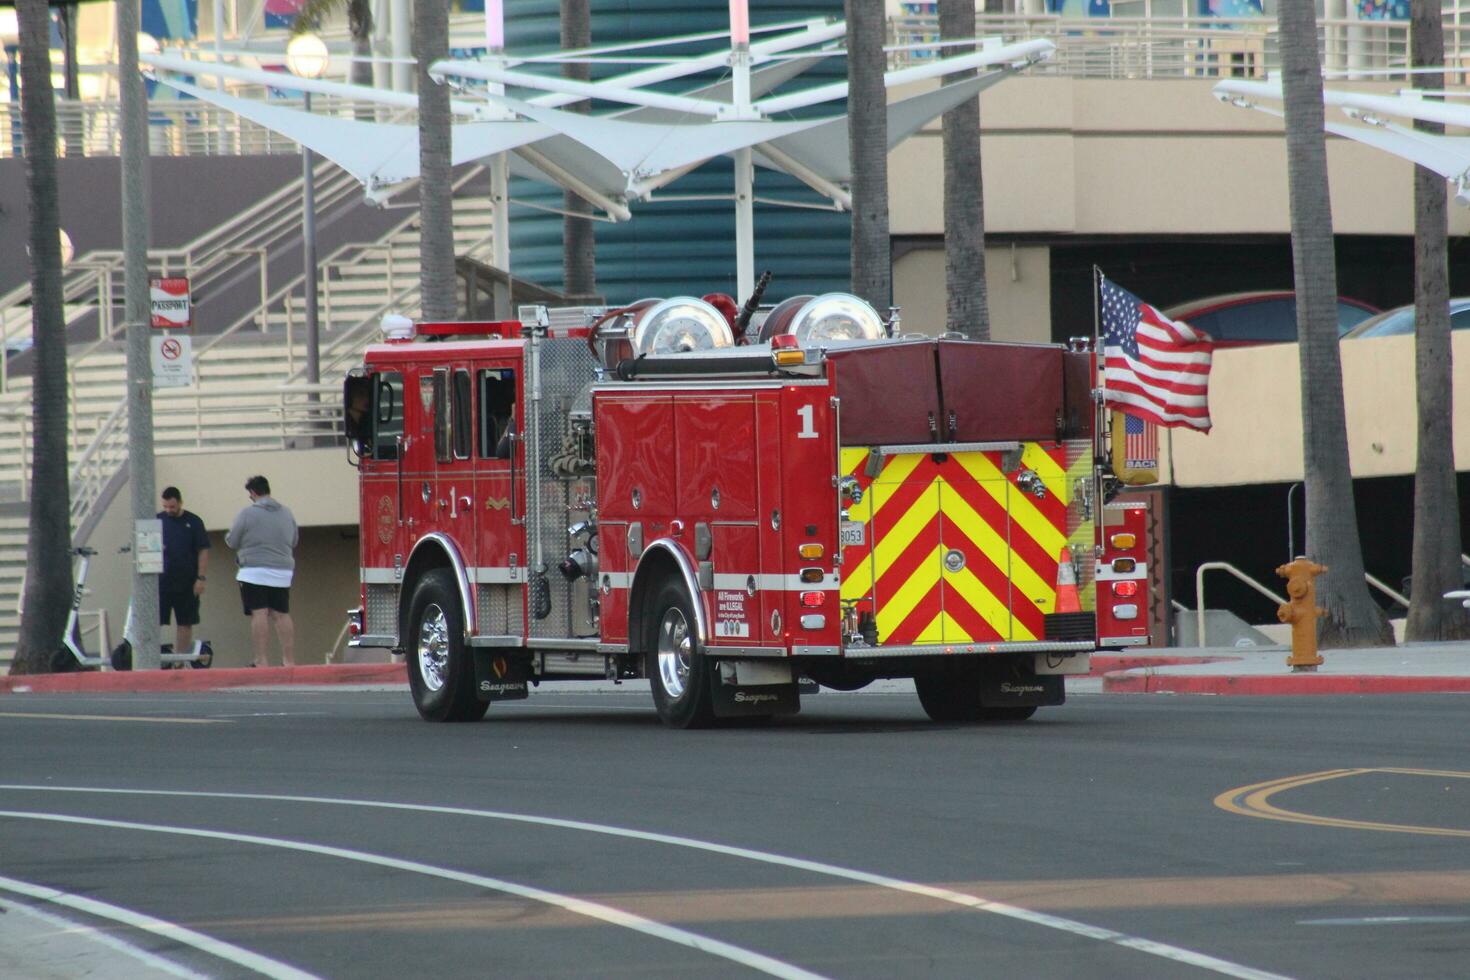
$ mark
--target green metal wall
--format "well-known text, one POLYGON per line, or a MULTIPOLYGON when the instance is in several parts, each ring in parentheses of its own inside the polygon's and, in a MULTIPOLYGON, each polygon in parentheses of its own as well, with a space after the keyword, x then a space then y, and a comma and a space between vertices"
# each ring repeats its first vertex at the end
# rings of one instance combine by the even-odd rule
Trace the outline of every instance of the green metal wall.
MULTIPOLYGON (((734 210, 731 201, 653 201, 633 204, 631 222, 595 224, 597 289, 612 303, 630 302, 641 297, 735 291, 734 210)), ((766 298, 848 289, 850 280, 849 214, 757 204, 755 211, 756 273, 769 269, 774 275, 766 298)), ((592 0, 592 43, 597 44, 726 29, 728 22, 728 0, 592 0)), ((559 289, 562 281, 561 216, 523 206, 512 208, 511 263, 515 275, 559 289)), ((507 0, 507 47, 513 52, 558 48, 559 4, 554 0, 507 0)), ((843 14, 840 0, 802 3, 750 0, 752 26, 843 14)), ((662 193, 673 195, 729 194, 733 186, 732 161, 720 157, 669 185, 662 193)), ((821 205, 825 201, 795 179, 757 167, 756 195, 821 205)), ((561 190, 526 180, 514 180, 511 199, 545 207, 561 207, 561 190)), ((804 74, 797 85, 843 77, 845 60, 834 58, 804 74)), ((818 114, 842 111, 842 103, 831 103, 818 114)))

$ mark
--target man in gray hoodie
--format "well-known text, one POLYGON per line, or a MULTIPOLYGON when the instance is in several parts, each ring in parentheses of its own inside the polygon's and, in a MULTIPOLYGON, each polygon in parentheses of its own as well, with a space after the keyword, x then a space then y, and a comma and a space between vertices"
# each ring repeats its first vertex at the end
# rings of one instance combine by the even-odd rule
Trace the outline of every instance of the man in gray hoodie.
POLYGON ((291 511, 270 496, 270 484, 264 476, 256 475, 244 484, 252 502, 238 514, 225 538, 226 545, 236 551, 239 570, 235 578, 239 582, 244 614, 251 619, 251 635, 255 667, 268 666, 267 654, 270 625, 274 623, 284 666, 294 666, 294 624, 289 613, 289 591, 294 571, 293 550, 298 541, 298 528, 291 511))

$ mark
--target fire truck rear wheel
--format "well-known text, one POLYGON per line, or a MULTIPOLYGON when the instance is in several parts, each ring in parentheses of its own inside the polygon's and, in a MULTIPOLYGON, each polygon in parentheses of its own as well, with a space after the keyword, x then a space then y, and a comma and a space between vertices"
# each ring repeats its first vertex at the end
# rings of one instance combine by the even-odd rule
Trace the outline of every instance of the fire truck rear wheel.
POLYGON ((921 675, 914 678, 917 692, 921 703, 931 720, 938 722, 1016 722, 1028 720, 1037 710, 1035 706, 985 706, 981 704, 978 677, 968 672, 946 672, 937 674, 921 675))
POLYGON ((675 579, 664 581, 656 594, 645 619, 648 631, 645 638, 646 666, 656 710, 661 720, 670 727, 683 728, 707 727, 714 719, 709 676, 710 662, 699 649, 692 603, 682 585, 675 579))
POLYGON ((977 678, 953 672, 932 674, 921 674, 913 678, 921 705, 932 720, 938 722, 977 722, 983 717, 977 678))
POLYGON ((415 588, 410 605, 406 641, 410 687, 416 708, 424 719, 434 721, 476 721, 484 716, 489 703, 479 701, 474 690, 474 669, 470 653, 464 643, 464 621, 457 589, 450 569, 435 569, 424 576, 415 588))

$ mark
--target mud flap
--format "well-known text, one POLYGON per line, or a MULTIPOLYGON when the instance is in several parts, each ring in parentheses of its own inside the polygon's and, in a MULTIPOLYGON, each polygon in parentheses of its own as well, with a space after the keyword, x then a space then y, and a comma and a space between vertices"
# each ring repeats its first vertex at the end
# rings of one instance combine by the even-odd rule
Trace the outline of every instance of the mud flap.
POLYGON ((475 678, 475 690, 478 700, 485 702, 522 699, 528 698, 528 686, 530 671, 530 658, 523 656, 513 657, 502 652, 483 649, 472 649, 475 678))
POLYGON ((709 674, 712 691, 712 707, 715 715, 720 718, 796 714, 800 709, 799 690, 789 664, 754 661, 719 660, 709 674))
POLYGON ((1035 675, 1030 665, 1017 663, 999 671, 987 671, 982 677, 980 688, 980 700, 983 707, 1025 707, 1062 705, 1065 700, 1064 679, 1062 675, 1035 675))

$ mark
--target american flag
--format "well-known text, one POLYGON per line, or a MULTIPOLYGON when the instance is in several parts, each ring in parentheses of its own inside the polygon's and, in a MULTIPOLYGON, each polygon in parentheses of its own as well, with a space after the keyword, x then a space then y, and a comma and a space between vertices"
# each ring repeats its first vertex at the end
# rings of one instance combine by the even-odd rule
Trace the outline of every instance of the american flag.
POLYGON ((1211 427, 1207 399, 1213 345, 1208 335, 1182 322, 1172 321, 1129 292, 1102 277, 1101 282, 1101 320, 1104 355, 1104 404, 1164 427, 1187 426, 1207 433, 1211 427))
POLYGON ((1130 469, 1154 469, 1158 463, 1158 432, 1155 423, 1124 412, 1125 445, 1124 450, 1124 465, 1130 469))

